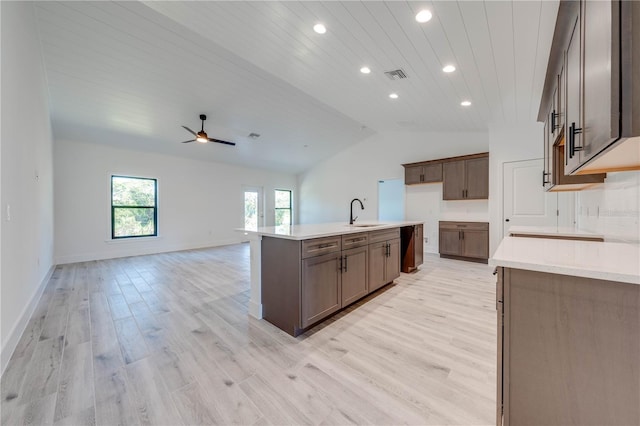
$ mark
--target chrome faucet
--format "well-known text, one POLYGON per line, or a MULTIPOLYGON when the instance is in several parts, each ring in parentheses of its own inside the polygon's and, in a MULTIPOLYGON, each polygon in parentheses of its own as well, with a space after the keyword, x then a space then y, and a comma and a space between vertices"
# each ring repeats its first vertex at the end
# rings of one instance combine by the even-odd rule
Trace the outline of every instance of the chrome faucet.
POLYGON ((364 210, 364 207, 362 201, 356 198, 351 201, 350 212, 350 220, 349 224, 352 225, 354 225, 353 224, 357 218, 357 215, 354 219, 353 214, 353 203, 356 201, 358 201, 360 205, 362 210, 364 210))

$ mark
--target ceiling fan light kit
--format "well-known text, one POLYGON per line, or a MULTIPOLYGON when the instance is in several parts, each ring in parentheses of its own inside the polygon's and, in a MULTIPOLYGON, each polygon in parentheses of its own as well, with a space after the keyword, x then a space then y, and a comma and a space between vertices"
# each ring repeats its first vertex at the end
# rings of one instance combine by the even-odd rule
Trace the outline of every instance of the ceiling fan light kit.
POLYGON ((197 132, 197 133, 185 126, 181 126, 187 131, 195 136, 195 139, 182 142, 183 143, 190 143, 196 141, 201 143, 214 142, 233 146, 237 145, 235 143, 213 138, 209 138, 207 134, 204 130, 204 122, 206 119, 206 115, 202 114, 199 117, 202 122, 201 131, 197 132))

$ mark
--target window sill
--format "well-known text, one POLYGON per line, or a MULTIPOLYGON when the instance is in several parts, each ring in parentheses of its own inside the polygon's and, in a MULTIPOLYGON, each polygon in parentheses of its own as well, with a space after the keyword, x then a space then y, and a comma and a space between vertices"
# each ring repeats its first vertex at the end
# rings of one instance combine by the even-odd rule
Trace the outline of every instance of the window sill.
POLYGON ((112 244, 130 243, 135 242, 150 241, 163 239, 162 238, 161 236, 144 236, 146 237, 142 237, 124 238, 112 239, 110 238, 105 240, 105 243, 112 244))

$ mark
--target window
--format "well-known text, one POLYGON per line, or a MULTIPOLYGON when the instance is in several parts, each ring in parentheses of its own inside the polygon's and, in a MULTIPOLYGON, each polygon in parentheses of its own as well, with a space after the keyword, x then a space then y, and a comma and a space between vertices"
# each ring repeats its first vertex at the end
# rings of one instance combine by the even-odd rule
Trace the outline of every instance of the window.
POLYGON ((120 176, 113 175, 111 179, 111 231, 112 239, 151 236, 157 236, 157 179, 120 176))
POLYGON ((284 225, 292 225, 291 204, 291 191, 287 190, 275 190, 275 226, 284 225))

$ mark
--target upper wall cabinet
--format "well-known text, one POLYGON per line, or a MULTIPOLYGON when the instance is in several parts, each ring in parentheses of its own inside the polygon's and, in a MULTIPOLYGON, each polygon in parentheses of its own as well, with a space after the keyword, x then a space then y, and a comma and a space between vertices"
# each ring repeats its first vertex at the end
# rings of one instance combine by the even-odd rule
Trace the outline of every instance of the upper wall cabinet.
POLYGON ((483 154, 478 157, 458 160, 444 163, 443 168, 443 200, 488 199, 489 191, 489 163, 488 154, 483 154))
POLYGON ((581 1, 561 1, 558 14, 539 113, 538 120, 545 123, 545 152, 547 159, 543 180, 546 186, 552 186, 553 165, 564 165, 564 174, 579 175, 616 171, 640 169, 640 48, 640 1, 581 1), (561 151, 563 161, 554 161, 553 156, 561 151))
POLYGON ((416 163, 404 165, 405 169, 405 184, 408 185, 424 183, 442 182, 442 163, 439 161, 433 161, 431 162, 416 163))

